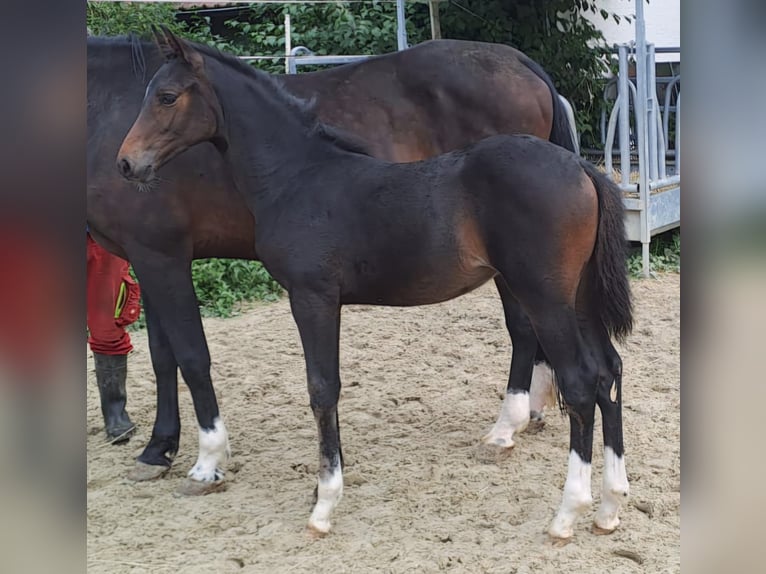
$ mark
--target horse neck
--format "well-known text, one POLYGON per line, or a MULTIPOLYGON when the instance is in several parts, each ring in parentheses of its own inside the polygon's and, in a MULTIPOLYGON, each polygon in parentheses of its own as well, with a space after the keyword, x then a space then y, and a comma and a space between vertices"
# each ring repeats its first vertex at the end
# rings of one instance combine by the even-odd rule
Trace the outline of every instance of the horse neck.
MULTIPOLYGON (((305 123, 300 111, 292 108, 271 85, 259 85, 259 79, 216 62, 210 74, 224 113, 228 146, 226 154, 230 169, 238 187, 252 207, 263 208, 268 202, 287 190, 295 188, 302 172, 306 167, 342 154, 334 145, 315 134, 305 123)), ((264 83, 270 79, 265 76, 264 83)))

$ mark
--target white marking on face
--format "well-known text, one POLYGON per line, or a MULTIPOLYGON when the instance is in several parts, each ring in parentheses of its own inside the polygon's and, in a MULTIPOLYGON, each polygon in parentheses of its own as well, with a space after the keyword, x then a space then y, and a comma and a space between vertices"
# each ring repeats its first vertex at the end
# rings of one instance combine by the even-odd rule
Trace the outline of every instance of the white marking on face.
POLYGON ((199 453, 197 461, 188 474, 190 478, 204 482, 211 482, 223 479, 225 465, 230 455, 230 450, 227 431, 221 418, 217 416, 213 421, 215 427, 207 430, 199 427, 199 453))
POLYGON ((530 410, 532 418, 541 419, 544 411, 546 407, 554 407, 556 403, 556 396, 553 370, 547 364, 539 363, 534 365, 530 389, 530 410))
POLYGON ((619 511, 622 504, 627 501, 629 493, 629 487, 624 460, 623 456, 617 456, 611 447, 607 446, 604 449, 604 471, 602 485, 601 502, 594 519, 596 526, 609 531, 614 530, 620 524, 619 511))
POLYGON ((564 488, 562 500, 559 510, 549 530, 551 536, 564 539, 572 536, 574 524, 578 517, 592 504, 591 483, 591 463, 585 463, 575 451, 570 450, 568 472, 564 488))
POLYGON ((614 403, 618 402, 617 401, 617 390, 616 381, 613 381, 612 385, 610 389, 610 400, 614 403))
POLYGON ((513 435, 524 430, 528 424, 530 419, 530 397, 528 392, 521 392, 519 393, 507 393, 504 398, 498 418, 495 424, 491 430, 483 439, 486 443, 503 447, 509 448, 514 446, 513 435))
POLYGON ((331 525, 330 519, 332 512, 337 505, 341 498, 343 493, 343 482, 342 471, 339 465, 329 471, 326 476, 320 476, 318 481, 317 500, 309 520, 309 526, 319 532, 324 534, 330 531, 331 525))

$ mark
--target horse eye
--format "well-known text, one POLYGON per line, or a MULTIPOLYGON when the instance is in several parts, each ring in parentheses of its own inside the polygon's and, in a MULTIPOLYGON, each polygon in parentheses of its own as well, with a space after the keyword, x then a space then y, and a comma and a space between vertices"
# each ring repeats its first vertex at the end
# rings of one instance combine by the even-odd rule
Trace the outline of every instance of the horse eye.
POLYGON ((174 104, 178 97, 176 94, 168 93, 162 93, 159 98, 161 104, 166 106, 170 106, 174 104))

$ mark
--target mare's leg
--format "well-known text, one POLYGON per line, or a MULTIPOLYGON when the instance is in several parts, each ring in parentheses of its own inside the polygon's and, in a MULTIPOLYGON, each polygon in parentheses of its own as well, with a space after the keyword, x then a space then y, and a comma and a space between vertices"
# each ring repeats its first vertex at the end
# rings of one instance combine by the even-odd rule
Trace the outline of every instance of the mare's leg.
POLYGON ((291 309, 300 333, 305 356, 310 403, 318 429, 320 462, 316 502, 309 520, 309 527, 320 535, 329 532, 331 514, 341 498, 343 489, 342 462, 337 406, 340 393, 339 357, 340 307, 337 294, 322 294, 297 290, 292 290, 290 294, 291 309))
POLYGON ((605 372, 599 379, 597 393, 597 402, 602 415, 602 420, 604 447, 604 467, 601 494, 601 502, 594 518, 594 531, 601 534, 613 532, 619 524, 619 513, 621 505, 628 499, 629 488, 624 459, 621 386, 622 382, 622 361, 602 326, 598 335, 599 348, 603 349, 605 372))
POLYGON ((159 319, 159 314, 154 308, 152 296, 142 284, 143 301, 148 333, 150 352, 157 385, 157 411, 150 441, 138 458, 137 465, 129 475, 131 479, 140 481, 156 478, 167 472, 178 450, 180 434, 180 420, 178 404, 178 384, 177 377, 178 365, 173 354, 168 338, 159 319))
MULTIPOLYGON (((210 490, 223 478, 223 469, 229 456, 228 435, 219 411, 210 373, 210 358, 191 277, 189 259, 153 252, 137 257, 131 254, 131 261, 143 287, 149 294, 151 309, 163 330, 173 356, 191 393, 199 428, 199 453, 197 461, 189 473, 190 480, 178 491, 183 494, 201 494, 210 490)), ((160 351, 167 362, 163 366, 163 384, 171 385, 169 355, 164 347, 160 351)), ((171 412, 175 397, 169 392, 161 398, 171 412)))
POLYGON ((533 374, 533 367, 538 346, 537 337, 526 315, 507 287, 503 278, 498 276, 495 280, 503 305, 506 324, 512 340, 513 348, 509 379, 505 395, 498 418, 490 432, 482 438, 485 443, 505 449, 514 447, 513 435, 524 430, 530 421, 530 384, 533 374))

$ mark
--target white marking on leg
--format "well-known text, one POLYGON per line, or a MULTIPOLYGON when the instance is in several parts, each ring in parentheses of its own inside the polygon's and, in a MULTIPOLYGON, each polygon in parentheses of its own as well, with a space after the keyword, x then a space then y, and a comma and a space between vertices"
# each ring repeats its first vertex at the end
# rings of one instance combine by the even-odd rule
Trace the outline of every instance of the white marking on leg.
POLYGON ((530 401, 529 393, 525 392, 513 393, 510 392, 505 395, 498 418, 492 429, 483 439, 486 443, 508 448, 513 447, 514 445, 513 437, 514 433, 523 431, 529 423, 530 417, 530 411, 529 407, 530 401))
POLYGON ((342 497, 343 489, 343 478, 340 466, 331 469, 325 477, 320 476, 318 481, 317 496, 317 501, 311 514, 309 521, 309 526, 320 533, 324 534, 330 531, 331 527, 330 519, 332 512, 342 497))
POLYGON ((564 488, 562 502, 558 512, 549 530, 550 535, 557 538, 570 538, 573 534, 573 526, 578 517, 592 504, 591 483, 591 464, 583 462, 579 455, 572 449, 569 456, 568 472, 564 488))
POLYGON ((610 400, 614 403, 618 402, 617 401, 617 392, 616 379, 615 382, 614 380, 610 389, 610 400))
POLYGON ((616 529, 620 522, 619 517, 619 511, 622 504, 627 500, 629 493, 629 486, 623 456, 617 456, 611 447, 607 446, 604 449, 604 468, 601 497, 601 503, 596 513, 594 520, 595 525, 603 530, 610 531, 616 529))
POLYGON ((211 482, 223 479, 225 465, 230 455, 230 450, 227 431, 221 418, 217 416, 213 421, 214 427, 210 429, 199 428, 199 454, 196 463, 187 475, 194 480, 205 482, 211 482))
POLYGON ((546 363, 538 363, 534 365, 530 388, 530 412, 531 418, 538 420, 542 419, 545 408, 555 406, 556 402, 556 397, 553 371, 546 363))

